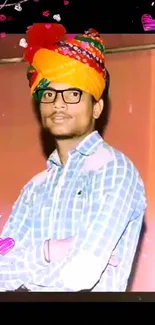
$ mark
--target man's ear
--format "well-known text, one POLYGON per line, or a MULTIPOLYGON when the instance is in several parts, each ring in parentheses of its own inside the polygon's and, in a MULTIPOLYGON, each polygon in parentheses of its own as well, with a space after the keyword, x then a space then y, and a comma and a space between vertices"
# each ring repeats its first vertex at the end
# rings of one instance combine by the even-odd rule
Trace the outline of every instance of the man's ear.
POLYGON ((103 99, 100 99, 98 102, 94 103, 93 111, 93 115, 94 119, 98 119, 100 116, 102 112, 104 107, 104 103, 103 99))

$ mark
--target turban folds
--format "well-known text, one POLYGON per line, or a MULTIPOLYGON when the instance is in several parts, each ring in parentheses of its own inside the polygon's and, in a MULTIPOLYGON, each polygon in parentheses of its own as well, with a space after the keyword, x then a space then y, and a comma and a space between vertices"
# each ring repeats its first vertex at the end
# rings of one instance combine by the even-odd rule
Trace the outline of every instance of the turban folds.
POLYGON ((97 100, 99 100, 105 87, 106 73, 104 62, 104 55, 105 51, 103 41, 102 41, 98 32, 92 29, 82 35, 78 35, 71 39, 67 37, 65 28, 60 24, 51 24, 37 23, 27 29, 27 48, 25 49, 24 58, 29 64, 27 75, 32 94, 34 95, 37 88, 44 88, 48 86, 50 82, 66 84, 70 87, 75 87, 92 95, 97 100))

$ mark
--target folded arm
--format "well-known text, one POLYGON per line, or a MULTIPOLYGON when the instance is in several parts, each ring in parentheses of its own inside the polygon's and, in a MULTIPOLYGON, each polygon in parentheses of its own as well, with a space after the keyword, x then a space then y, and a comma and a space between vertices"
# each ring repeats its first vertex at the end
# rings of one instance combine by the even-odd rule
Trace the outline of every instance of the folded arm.
MULTIPOLYGON (((3 229, 0 237, 4 239, 11 236, 15 241, 15 245, 13 249, 4 256, 0 256, 0 291, 10 290, 14 290, 23 284, 30 283, 33 273, 38 272, 40 273, 41 270, 48 266, 48 265, 45 253, 45 244, 39 237, 35 246, 32 242, 32 217, 34 202, 34 188, 35 184, 30 181, 23 189, 13 207, 12 212, 5 225, 3 229)), ((54 241, 53 250, 54 253, 52 257, 52 261, 56 261, 65 256, 70 246, 70 240, 67 239, 65 245, 63 241, 54 241)))
MULTIPOLYGON (((130 248, 130 266, 131 266, 135 253, 140 233, 146 206, 146 202, 143 184, 137 172, 129 162, 119 168, 113 169, 114 173, 108 183, 106 177, 104 178, 106 183, 103 183, 102 192, 99 200, 92 200, 92 204, 90 213, 90 222, 88 227, 83 226, 80 228, 66 257, 64 258, 57 264, 51 263, 47 269, 40 274, 36 274, 33 280, 36 284, 44 286, 51 287, 50 291, 78 291, 86 289, 91 289, 98 282, 108 263, 117 244, 124 232, 128 229, 127 234, 128 238, 132 237, 134 242, 132 244, 130 248)), ((127 260, 129 252, 125 252, 127 260)), ((107 167, 106 171, 108 174, 109 170, 107 167)), ((128 279, 129 274, 125 275, 128 279)), ((51 246, 51 255, 52 253, 52 244, 51 246)))
POLYGON ((30 281, 32 271, 36 265, 41 268, 44 264, 43 243, 38 243, 37 247, 33 247, 32 242, 32 232, 31 234, 32 227, 31 222, 32 224, 33 200, 33 193, 34 186, 33 182, 29 182, 22 190, 20 195, 15 203, 13 207, 12 212, 1 234, 1 238, 5 238, 10 237, 15 240, 15 245, 13 249, 4 256, 0 256, 0 291, 13 290, 17 288, 22 284, 30 281))

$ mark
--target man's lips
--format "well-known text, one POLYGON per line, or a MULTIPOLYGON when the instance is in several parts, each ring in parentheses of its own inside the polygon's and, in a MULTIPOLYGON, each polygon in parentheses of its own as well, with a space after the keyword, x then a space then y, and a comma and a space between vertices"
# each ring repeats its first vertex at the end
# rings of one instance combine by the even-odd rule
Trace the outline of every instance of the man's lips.
POLYGON ((54 114, 56 115, 52 116, 52 119, 66 119, 67 118, 66 115, 58 115, 54 114))
POLYGON ((57 123, 62 123, 67 120, 69 119, 66 115, 62 114, 54 114, 48 117, 50 118, 52 122, 57 123))

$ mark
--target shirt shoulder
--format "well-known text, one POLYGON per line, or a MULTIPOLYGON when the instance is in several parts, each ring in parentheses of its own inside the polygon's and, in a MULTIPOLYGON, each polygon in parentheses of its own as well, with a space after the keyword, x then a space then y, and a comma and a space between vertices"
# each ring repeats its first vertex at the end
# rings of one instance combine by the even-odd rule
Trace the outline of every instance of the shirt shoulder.
POLYGON ((111 188, 118 184, 123 183, 126 187, 127 183, 131 184, 131 179, 134 187, 136 183, 137 188, 144 193, 145 192, 144 183, 138 169, 130 158, 126 155, 120 151, 116 149, 104 141, 97 147, 97 149, 93 153, 86 158, 84 163, 83 170, 87 173, 92 173, 93 179, 95 176, 96 181, 101 187, 105 187, 105 182, 107 185, 111 184, 111 188))
POLYGON ((48 172, 47 170, 44 170, 42 171, 31 178, 24 186, 21 191, 22 192, 36 192, 34 191, 38 189, 38 187, 39 187, 46 182, 47 178, 48 172))
POLYGON ((83 168, 88 171, 90 170, 97 171, 102 171, 103 168, 115 168, 115 172, 119 167, 119 170, 122 166, 122 170, 127 169, 132 169, 134 172, 139 173, 138 169, 136 167, 133 162, 129 159, 130 158, 120 151, 116 149, 107 143, 103 141, 96 149, 94 153, 93 151, 92 154, 88 156, 85 160, 83 168))
POLYGON ((47 170, 43 170, 43 171, 39 173, 32 177, 33 178, 29 181, 32 182, 35 186, 39 186, 43 183, 44 183, 45 180, 46 182, 48 172, 47 170))
POLYGON ((110 153, 112 157, 112 161, 111 165, 115 170, 116 174, 122 175, 122 177, 131 177, 136 178, 138 182, 140 182, 143 187, 144 185, 144 184, 139 170, 132 160, 125 154, 111 146, 107 144, 106 143, 106 148, 110 153))

